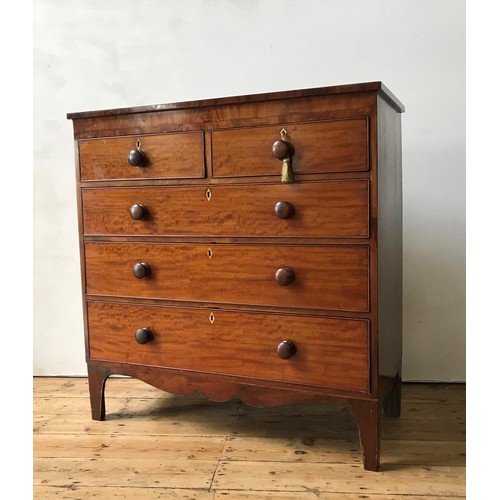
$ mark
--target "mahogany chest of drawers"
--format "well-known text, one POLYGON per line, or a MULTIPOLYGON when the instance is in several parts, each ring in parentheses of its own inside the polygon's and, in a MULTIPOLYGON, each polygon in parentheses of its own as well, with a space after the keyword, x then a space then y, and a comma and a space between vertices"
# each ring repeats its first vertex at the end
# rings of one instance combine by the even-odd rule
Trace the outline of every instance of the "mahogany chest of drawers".
POLYGON ((365 468, 376 471, 379 465, 381 412, 398 417, 400 408, 402 286, 401 281, 401 104, 381 82, 368 83, 122 109, 72 113, 75 139, 86 347, 92 417, 100 421, 105 418, 104 386, 110 374, 130 375, 172 393, 181 394, 197 391, 215 402, 237 397, 251 405, 270 406, 314 400, 344 405, 355 416, 360 432, 365 468))

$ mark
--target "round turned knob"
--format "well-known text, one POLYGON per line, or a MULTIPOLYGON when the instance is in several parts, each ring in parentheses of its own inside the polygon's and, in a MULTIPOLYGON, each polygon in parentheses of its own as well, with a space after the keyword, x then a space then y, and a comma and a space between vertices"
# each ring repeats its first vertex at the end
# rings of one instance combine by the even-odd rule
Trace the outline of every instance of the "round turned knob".
POLYGON ((150 266, 146 263, 135 263, 133 267, 133 273, 135 277, 139 279, 143 279, 147 277, 151 274, 151 270, 150 266))
POLYGON ((294 146, 290 143, 286 141, 282 140, 278 140, 273 143, 272 148, 272 152, 275 157, 279 160, 283 160, 285 158, 293 156, 295 151, 294 146))
POLYGON ((275 275, 275 279, 278 284, 284 286, 288 285, 294 282, 295 278, 295 274, 293 270, 289 268, 281 268, 276 271, 275 275))
POLYGON ((145 344, 153 340, 153 335, 152 331, 148 328, 140 328, 135 332, 135 337, 136 341, 140 344, 145 344))
POLYGON ((134 149, 129 152, 128 157, 128 161, 131 166, 138 167, 144 167, 147 163, 147 158, 144 152, 141 151, 136 149, 134 149))
POLYGON ((133 204, 130 208, 130 214, 133 220, 141 220, 145 219, 148 215, 148 211, 147 207, 141 204, 133 204))
POLYGON ((278 344, 276 351, 278 356, 283 359, 288 359, 295 355, 297 351, 297 349, 294 343, 290 341, 286 340, 284 340, 278 344))
POLYGON ((294 213, 294 208, 292 204, 288 202, 284 201, 280 201, 275 204, 274 211, 275 216, 281 219, 287 219, 292 217, 294 213))

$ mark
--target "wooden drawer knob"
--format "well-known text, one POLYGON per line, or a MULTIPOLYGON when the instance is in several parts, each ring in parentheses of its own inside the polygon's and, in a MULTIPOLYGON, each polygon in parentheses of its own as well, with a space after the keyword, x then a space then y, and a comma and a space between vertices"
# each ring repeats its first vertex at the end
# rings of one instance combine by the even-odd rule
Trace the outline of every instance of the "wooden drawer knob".
POLYGON ((291 143, 284 140, 278 140, 273 143, 272 148, 272 153, 278 160, 282 160, 286 158, 290 158, 294 155, 295 151, 294 147, 291 143))
POLYGON ((128 157, 128 161, 131 166, 136 167, 142 167, 146 166, 147 162, 147 157, 144 152, 141 151, 137 149, 134 149, 129 152, 128 157))
POLYGON ((281 219, 287 219, 292 217, 294 213, 294 208, 292 204, 288 202, 284 201, 280 201, 275 204, 274 211, 275 216, 281 219))
POLYGON ((135 338, 138 344, 145 344, 153 340, 153 335, 152 331, 148 328, 140 328, 136 331, 135 336, 135 338))
POLYGON ((294 282, 295 278, 295 275, 293 270, 289 268, 280 268, 276 271, 275 275, 275 279, 278 284, 282 286, 285 286, 289 285, 294 282))
POLYGON ((141 204, 133 204, 129 209, 132 219, 137 220, 144 220, 148 215, 148 211, 147 207, 141 204))
POLYGON ((138 263, 134 264, 133 269, 133 273, 136 278, 141 279, 147 278, 151 274, 151 270, 150 266, 146 263, 142 262, 144 263, 138 263))
POLYGON ((296 354, 297 350, 297 349, 294 343, 290 341, 286 340, 284 340, 278 344, 276 351, 277 351, 277 355, 282 359, 289 359, 296 354))

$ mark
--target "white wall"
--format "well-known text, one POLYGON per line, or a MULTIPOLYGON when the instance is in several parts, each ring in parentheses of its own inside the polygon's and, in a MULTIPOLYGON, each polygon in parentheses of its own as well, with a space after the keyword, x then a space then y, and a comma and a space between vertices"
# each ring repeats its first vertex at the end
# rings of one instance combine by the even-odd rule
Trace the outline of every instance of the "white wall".
POLYGON ((136 0, 37 0, 34 4, 35 29, 34 34, 35 81, 34 100, 34 374, 85 375, 72 132, 71 123, 64 118, 67 112, 177 101, 381 80, 405 103, 407 110, 403 117, 404 247, 404 375, 405 380, 465 380, 465 1, 450 0, 136 0))

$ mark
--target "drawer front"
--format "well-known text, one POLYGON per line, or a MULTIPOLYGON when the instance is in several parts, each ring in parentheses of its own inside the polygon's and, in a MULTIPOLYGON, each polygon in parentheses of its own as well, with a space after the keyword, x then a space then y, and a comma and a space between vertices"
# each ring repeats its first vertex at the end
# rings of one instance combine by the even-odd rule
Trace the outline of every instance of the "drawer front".
POLYGON ((207 197, 207 187, 177 187, 82 189, 84 229, 85 234, 106 235, 179 235, 293 237, 360 237, 365 238, 369 236, 369 182, 365 180, 304 183, 248 185, 242 186, 211 186, 207 197), (275 213, 275 205, 281 201, 292 207, 292 212, 287 218, 281 219, 275 213), (146 208, 145 216, 137 220, 131 217, 130 209, 135 205, 141 205, 146 208))
POLYGON ((188 301, 204 301, 224 303, 350 311, 369 311, 369 246, 290 246, 240 245, 218 244, 210 245, 171 244, 93 243, 87 243, 85 247, 87 294, 99 295, 155 298, 188 301), (150 275, 140 280, 132 274, 135 264, 147 264, 138 270, 150 268, 150 275))
POLYGON ((280 132, 283 127, 287 132, 286 141, 292 144, 295 150, 293 157, 293 171, 298 174, 356 171, 365 171, 369 169, 368 150, 368 117, 351 119, 275 125, 234 129, 224 129, 211 131, 213 177, 231 177, 269 175, 281 175, 281 162, 274 157, 272 151, 273 142, 280 139, 280 132))
POLYGON ((184 309, 89 302, 88 307, 90 358, 94 360, 106 360, 233 375, 238 376, 368 392, 369 388, 369 322, 364 320, 336 319, 286 315, 235 312, 216 310, 210 318, 211 311, 202 309, 184 309), (292 342, 297 351, 290 359, 282 359, 276 354, 277 346, 285 340, 292 342), (139 328, 149 328, 153 338, 145 344, 139 344, 134 337, 139 328))
POLYGON ((203 131, 190 132, 102 139, 83 140, 79 141, 79 152, 81 175, 81 180, 145 179, 202 178, 205 174, 203 138, 203 131), (132 166, 128 160, 130 151, 137 150, 137 141, 140 141, 140 150, 146 157, 145 164, 141 166, 132 166))

